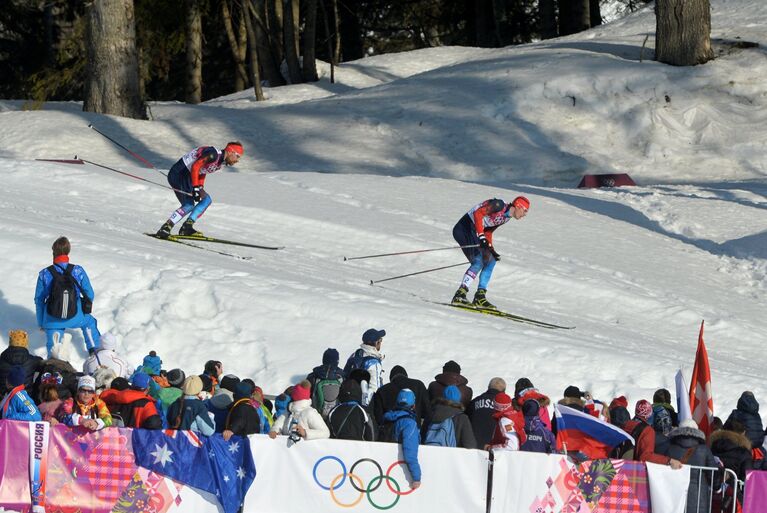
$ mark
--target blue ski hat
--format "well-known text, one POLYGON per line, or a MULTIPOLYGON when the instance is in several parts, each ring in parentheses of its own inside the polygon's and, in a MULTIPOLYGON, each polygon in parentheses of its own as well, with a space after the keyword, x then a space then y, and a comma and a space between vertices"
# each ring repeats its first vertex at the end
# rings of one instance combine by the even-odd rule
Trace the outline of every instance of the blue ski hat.
POLYGON ((445 388, 443 392, 443 396, 446 400, 457 403, 461 403, 461 395, 460 391, 456 385, 450 385, 445 388))
POLYGON ((415 396, 412 390, 406 388, 399 391, 396 400, 397 407, 400 409, 412 409, 415 404, 415 396))

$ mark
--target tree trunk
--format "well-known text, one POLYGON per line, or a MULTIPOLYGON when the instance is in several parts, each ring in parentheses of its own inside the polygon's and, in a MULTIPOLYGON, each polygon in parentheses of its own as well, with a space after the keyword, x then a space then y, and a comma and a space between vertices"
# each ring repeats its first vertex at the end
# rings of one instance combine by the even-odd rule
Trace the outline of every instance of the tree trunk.
POLYGON ((292 0, 292 15, 294 35, 295 47, 295 51, 296 55, 301 55, 300 40, 300 22, 301 18, 300 13, 300 8, 301 0, 292 0))
POLYGON ((580 32, 590 28, 590 11, 589 4, 590 0, 558 0, 559 12, 559 34, 564 36, 580 32))
POLYGON ((283 30, 284 40, 284 49, 290 82, 292 84, 302 83, 302 79, 298 56, 296 49, 296 45, 293 16, 293 10, 291 6, 292 0, 284 0, 283 8, 284 24, 283 30))
POLYGON ((710 35, 711 25, 709 0, 657 0, 655 5, 656 17, 656 60, 668 64, 680 66, 690 66, 704 63, 714 58, 710 42, 710 35))
POLYGON ((600 0, 590 0, 589 4, 590 18, 590 27, 600 26, 603 22, 601 14, 600 0))
POLYGON ((558 36, 555 0, 539 0, 539 19, 540 27, 539 27, 541 39, 550 39, 558 36))
POLYGON ((331 0, 332 5, 333 9, 334 43, 333 64, 337 66, 340 61, 341 47, 341 37, 339 23, 340 25, 339 15, 338 0, 331 0))
POLYGON ((270 87, 285 86, 286 82, 280 71, 279 65, 270 42, 270 30, 267 22, 268 18, 265 0, 256 0, 250 4, 251 14, 255 21, 253 28, 255 32, 259 64, 270 87))
POLYGON ((340 29, 341 41, 341 60, 348 61, 359 59, 364 56, 364 49, 362 37, 362 30, 359 17, 359 7, 356 1, 341 1, 339 8, 340 29))
POLYGON ((284 43, 283 28, 284 24, 283 7, 283 0, 268 0, 270 6, 268 19, 269 25, 269 32, 272 48, 272 52, 279 66, 281 66, 285 58, 283 47, 284 43))
POLYGON ((250 6, 251 0, 243 0, 242 7, 242 16, 246 29, 249 60, 250 79, 253 85, 255 98, 259 101, 265 100, 261 86, 256 34, 254 29, 249 6, 250 6))
POLYGON ((498 43, 495 32, 496 26, 493 14, 493 4, 492 0, 476 0, 475 9, 476 42, 477 46, 486 48, 497 47, 498 43))
POLYGON ((186 68, 185 101, 191 104, 199 104, 202 100, 202 21, 199 0, 185 0, 186 12, 186 68))
POLYGON ((306 0, 305 9, 305 16, 303 49, 302 73, 304 81, 309 82, 319 81, 316 68, 316 37, 317 15, 317 0, 306 0))
POLYGON ((232 53, 236 66, 235 82, 234 87, 237 92, 243 90, 248 79, 245 64, 245 59, 246 49, 244 33, 245 33, 244 20, 240 19, 240 24, 236 35, 233 26, 232 19, 227 0, 223 0, 221 4, 223 22, 232 53))
POLYGON ((141 119, 146 119, 146 108, 139 91, 139 77, 136 44, 133 2, 94 0, 87 13, 87 30, 86 41, 88 62, 85 89, 84 111, 141 119))

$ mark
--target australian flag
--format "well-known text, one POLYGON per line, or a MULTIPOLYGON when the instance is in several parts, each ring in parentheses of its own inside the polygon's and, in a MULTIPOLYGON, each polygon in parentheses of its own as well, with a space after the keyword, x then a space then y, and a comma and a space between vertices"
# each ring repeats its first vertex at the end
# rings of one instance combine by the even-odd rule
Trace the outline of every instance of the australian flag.
POLYGON ((209 492, 215 495, 226 513, 236 513, 256 475, 256 470, 248 439, 234 435, 229 441, 224 441, 220 433, 209 437, 198 436, 190 431, 166 431, 133 429, 132 443, 137 465, 173 479, 188 486, 209 492))

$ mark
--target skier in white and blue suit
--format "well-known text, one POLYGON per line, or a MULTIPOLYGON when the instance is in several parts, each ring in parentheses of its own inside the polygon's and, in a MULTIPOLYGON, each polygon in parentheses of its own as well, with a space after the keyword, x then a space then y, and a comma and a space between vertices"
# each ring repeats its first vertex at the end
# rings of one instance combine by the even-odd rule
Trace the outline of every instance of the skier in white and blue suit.
POLYGON ((85 296, 87 304, 91 304, 95 295, 87 274, 81 266, 69 263, 70 243, 66 237, 60 237, 52 244, 53 258, 53 272, 47 267, 39 272, 36 288, 35 297, 36 312, 38 326, 46 332, 46 343, 49 359, 55 343, 61 343, 65 329, 81 328, 88 353, 93 353, 100 343, 100 335, 95 318, 89 313, 83 312, 83 303, 81 296, 85 296), (76 314, 68 319, 56 317, 48 313, 47 302, 51 293, 53 280, 52 272, 64 273, 69 266, 73 267, 71 274, 75 281, 76 292, 76 314))
POLYGON ((186 236, 202 236, 201 232, 195 230, 193 226, 197 219, 202 215, 212 202, 211 198, 204 189, 204 185, 206 176, 220 170, 224 165, 231 166, 237 163, 244 152, 242 143, 236 142, 229 142, 223 151, 211 146, 196 148, 182 156, 171 168, 168 175, 168 181, 181 205, 158 230, 156 237, 167 238, 171 235, 171 229, 189 213, 189 216, 180 229, 178 234, 186 236))

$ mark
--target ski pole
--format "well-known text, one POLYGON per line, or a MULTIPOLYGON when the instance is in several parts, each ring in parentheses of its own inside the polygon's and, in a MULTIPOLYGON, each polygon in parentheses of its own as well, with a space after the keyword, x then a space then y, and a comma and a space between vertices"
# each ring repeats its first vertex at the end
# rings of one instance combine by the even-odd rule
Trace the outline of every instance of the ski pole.
POLYGON ((155 167, 155 166, 139 155, 118 142, 114 139, 110 137, 96 128, 91 124, 87 126, 92 129, 110 141, 117 146, 121 148, 126 151, 149 167, 156 170, 165 176, 167 175, 155 167))
POLYGON ((391 256, 410 254, 421 253, 446 250, 453 249, 460 249, 478 247, 480 244, 474 244, 470 245, 458 246, 445 247, 441 248, 427 249, 408 251, 398 252, 385 254, 367 255, 366 256, 348 257, 344 256, 344 261, 372 258, 391 256))
POLYGON ((380 280, 371 280, 369 285, 372 285, 401 278, 422 274, 431 272, 450 268, 458 266, 463 266, 468 265, 468 262, 462 262, 460 263, 446 266, 435 268, 425 270, 407 274, 388 278, 380 280))
POLYGON ((163 184, 157 183, 147 179, 104 165, 93 162, 86 159, 81 159, 83 162, 108 170, 142 181, 161 187, 172 190, 183 195, 192 196, 192 194, 188 192, 171 187, 163 184))

